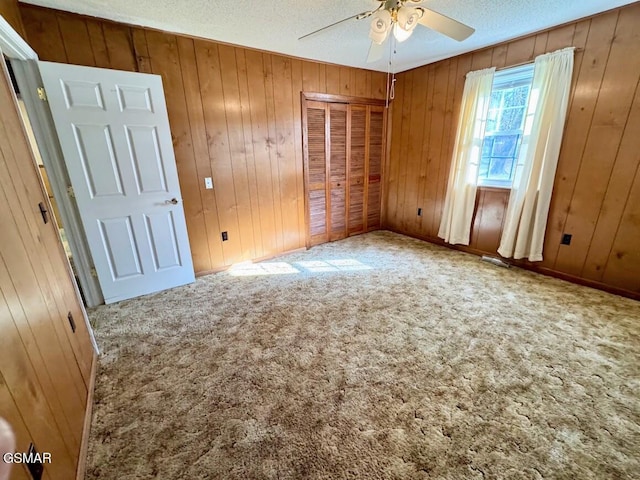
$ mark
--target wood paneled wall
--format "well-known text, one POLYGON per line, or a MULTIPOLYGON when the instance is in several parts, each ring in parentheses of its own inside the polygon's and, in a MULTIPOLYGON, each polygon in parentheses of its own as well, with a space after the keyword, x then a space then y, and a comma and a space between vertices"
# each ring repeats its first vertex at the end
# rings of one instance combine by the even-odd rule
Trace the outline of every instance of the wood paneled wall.
MULTIPOLYGON (((387 165, 384 226, 396 231, 438 242, 437 236, 444 200, 465 73, 491 66, 501 68, 532 61, 537 55, 569 46, 577 46, 571 97, 555 182, 544 246, 544 262, 527 266, 549 273, 636 296, 640 294, 640 131, 640 29, 640 2, 547 31, 399 74, 392 114, 390 159, 387 165), (573 234, 571 245, 559 245, 563 233, 573 234), (416 216, 419 206, 424 214, 416 216)), ((509 191, 480 188, 469 250, 496 255, 509 191)))
POLYGON ((162 75, 195 270, 200 274, 243 260, 261 258, 304 247, 306 234, 305 224, 300 91, 314 92, 384 99, 387 75, 358 69, 321 64, 107 21, 21 4, 20 8, 29 43, 43 60, 157 74, 162 75), (214 190, 205 190, 204 177, 213 177, 214 190), (221 242, 221 231, 228 232, 229 241, 221 242))
POLYGON ((25 37, 25 32, 17 0, 0 0, 0 14, 13 28, 17 32, 22 36, 25 37))
MULTIPOLYGON (((45 464, 45 479, 71 479, 75 477, 88 434, 86 414, 90 404, 95 358, 83 308, 59 236, 57 226, 50 216, 51 208, 37 169, 3 63, 0 67, 0 205, 0 344, 0 414, 11 423, 17 438, 17 451, 26 453, 30 443, 34 444, 39 452, 51 452, 52 464, 45 464), (40 213, 39 204, 49 212, 46 224, 40 213), (72 316, 75 326, 73 331, 68 315, 72 316)), ((12 479, 31 479, 22 465, 14 465, 12 479)))

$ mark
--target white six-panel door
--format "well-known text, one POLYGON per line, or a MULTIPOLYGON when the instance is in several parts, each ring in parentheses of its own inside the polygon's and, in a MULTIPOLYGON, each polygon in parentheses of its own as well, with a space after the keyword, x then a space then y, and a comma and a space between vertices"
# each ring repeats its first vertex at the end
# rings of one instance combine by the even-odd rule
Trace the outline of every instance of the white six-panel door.
POLYGON ((194 275, 164 95, 161 76, 45 62, 38 63, 83 225, 106 304, 193 282, 194 275))

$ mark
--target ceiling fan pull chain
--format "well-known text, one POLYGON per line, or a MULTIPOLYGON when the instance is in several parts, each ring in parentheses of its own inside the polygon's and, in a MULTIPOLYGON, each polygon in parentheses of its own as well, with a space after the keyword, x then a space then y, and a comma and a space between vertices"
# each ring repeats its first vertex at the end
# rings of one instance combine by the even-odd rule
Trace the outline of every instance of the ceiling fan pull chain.
POLYGON ((396 80, 395 75, 394 73, 391 82, 390 94, 389 96, 390 100, 393 100, 395 96, 395 84, 396 80))

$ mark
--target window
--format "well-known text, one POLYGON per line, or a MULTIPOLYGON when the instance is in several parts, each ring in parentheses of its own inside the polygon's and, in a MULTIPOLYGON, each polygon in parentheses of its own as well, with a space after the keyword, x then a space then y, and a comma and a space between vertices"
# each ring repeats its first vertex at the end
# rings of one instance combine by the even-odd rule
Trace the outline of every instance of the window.
POLYGON ((484 186, 511 187, 512 182, 522 141, 523 132, 534 68, 533 63, 523 66, 507 69, 496 73, 494 77, 490 102, 485 130, 485 135, 480 162, 478 176, 478 185, 484 186))

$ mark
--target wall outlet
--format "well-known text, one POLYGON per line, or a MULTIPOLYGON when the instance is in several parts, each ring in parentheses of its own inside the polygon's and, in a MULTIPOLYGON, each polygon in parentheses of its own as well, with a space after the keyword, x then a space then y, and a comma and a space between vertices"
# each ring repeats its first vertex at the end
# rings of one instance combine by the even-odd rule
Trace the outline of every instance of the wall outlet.
POLYGON ((225 231, 221 233, 222 241, 227 241, 228 239, 228 232, 225 231))
POLYGON ((213 189, 213 182, 211 177, 205 177, 204 181, 206 190, 207 189, 213 189))
POLYGON ((564 234, 562 235, 561 244, 564 245, 570 245, 572 237, 572 235, 570 234, 564 234))
POLYGON ((422 208, 418 208, 417 210, 417 214, 418 216, 422 216, 422 208))

